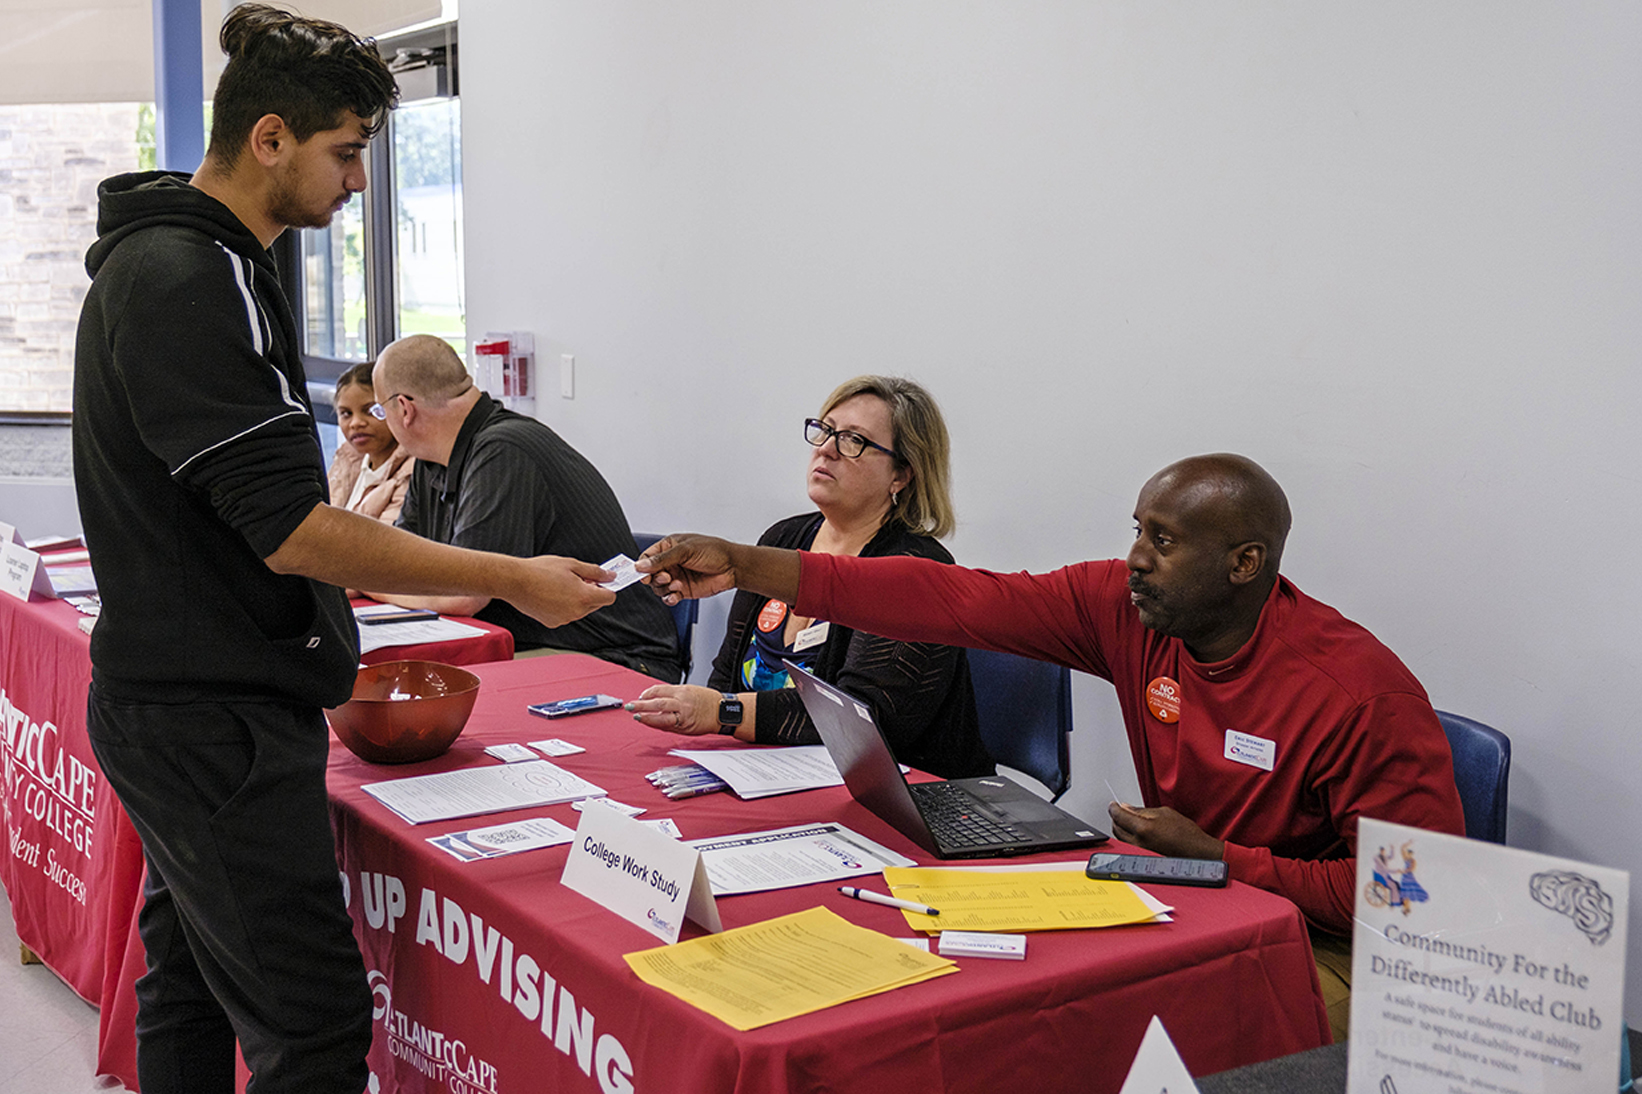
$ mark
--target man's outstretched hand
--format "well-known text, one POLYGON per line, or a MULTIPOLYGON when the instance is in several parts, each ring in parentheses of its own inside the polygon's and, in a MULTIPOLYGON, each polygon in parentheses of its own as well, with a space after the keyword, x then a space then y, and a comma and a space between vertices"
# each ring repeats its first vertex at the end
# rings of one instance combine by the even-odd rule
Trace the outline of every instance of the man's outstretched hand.
POLYGON ((736 587, 736 574, 731 555, 734 545, 722 539, 694 534, 677 534, 667 536, 648 547, 636 564, 636 570, 649 575, 644 579, 668 605, 675 605, 684 599, 700 599, 736 587))
POLYGON ((515 607, 550 627, 557 627, 576 620, 615 601, 615 593, 598 585, 614 576, 595 564, 557 556, 539 556, 524 560, 527 572, 524 590, 508 598, 515 607))
POLYGON ((791 603, 797 602, 801 570, 800 552, 769 547, 751 546, 694 534, 672 534, 656 542, 643 553, 635 567, 669 606, 683 599, 698 599, 736 588, 791 603))

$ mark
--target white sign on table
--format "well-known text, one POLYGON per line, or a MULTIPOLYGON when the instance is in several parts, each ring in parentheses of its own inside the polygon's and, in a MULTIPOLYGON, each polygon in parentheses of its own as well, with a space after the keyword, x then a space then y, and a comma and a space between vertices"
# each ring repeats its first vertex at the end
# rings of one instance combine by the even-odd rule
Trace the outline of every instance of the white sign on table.
POLYGON ((1359 825, 1356 918, 1354 936, 1348 1094, 1449 1094, 1453 1090, 1523 1094, 1608 1094, 1615 1089, 1624 1019, 1622 1006, 1629 876, 1623 871, 1365 818, 1359 825))
POLYGON ((40 593, 45 596, 54 596, 50 581, 44 567, 40 566, 40 555, 12 539, 8 538, 0 546, 0 589, 25 602, 29 600, 31 591, 40 593))
POLYGON ((1158 1016, 1153 1014, 1134 1061, 1119 1094, 1198 1094, 1198 1088, 1158 1016))
POLYGON ((78 539, 46 538, 29 547, 12 524, 0 521, 0 590, 26 602, 32 592, 54 598, 97 591, 85 549, 63 551, 58 549, 78 546, 78 539), (42 550, 58 551, 48 557, 42 554, 42 550))
POLYGON ((562 885, 581 893, 669 944, 676 943, 686 916, 713 934, 723 930, 701 854, 694 848, 669 837, 611 808, 584 809, 561 879, 562 885))

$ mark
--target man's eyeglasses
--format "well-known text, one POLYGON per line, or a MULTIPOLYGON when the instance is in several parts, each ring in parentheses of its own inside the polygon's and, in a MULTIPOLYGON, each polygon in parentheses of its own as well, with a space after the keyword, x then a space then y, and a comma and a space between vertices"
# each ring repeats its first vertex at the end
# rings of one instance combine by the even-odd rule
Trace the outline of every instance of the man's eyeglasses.
POLYGON ((821 420, 811 418, 804 421, 804 435, 807 442, 819 449, 831 440, 836 442, 836 447, 840 455, 852 459, 860 458, 869 447, 900 459, 900 455, 892 449, 880 445, 853 431, 836 429, 821 420))
POLYGON ((395 393, 384 400, 376 402, 367 408, 370 415, 381 422, 386 420, 386 413, 385 404, 396 398, 404 398, 408 401, 415 401, 412 396, 402 393, 395 393))

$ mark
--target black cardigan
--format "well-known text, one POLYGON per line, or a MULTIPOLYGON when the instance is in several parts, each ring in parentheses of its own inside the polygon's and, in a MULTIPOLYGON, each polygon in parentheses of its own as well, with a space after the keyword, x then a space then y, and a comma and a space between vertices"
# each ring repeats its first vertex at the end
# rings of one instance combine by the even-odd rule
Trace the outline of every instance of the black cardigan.
MULTIPOLYGON (((995 768, 981 741, 966 650, 956 646, 895 641, 833 624, 812 665, 815 674, 871 706, 899 762, 949 779, 995 773, 995 768)), ((760 744, 794 745, 819 743, 819 737, 795 689, 760 692, 756 708, 755 739, 760 744)), ((743 691, 738 669, 748 644, 749 631, 767 598, 739 590, 731 607, 725 638, 713 664, 709 685, 720 691, 743 691)), ((861 557, 905 555, 952 563, 952 555, 935 539, 910 532, 900 520, 891 518, 861 552, 861 557)), ((769 528, 759 541, 760 545, 787 548, 808 547, 823 517, 817 512, 788 518, 769 528)))

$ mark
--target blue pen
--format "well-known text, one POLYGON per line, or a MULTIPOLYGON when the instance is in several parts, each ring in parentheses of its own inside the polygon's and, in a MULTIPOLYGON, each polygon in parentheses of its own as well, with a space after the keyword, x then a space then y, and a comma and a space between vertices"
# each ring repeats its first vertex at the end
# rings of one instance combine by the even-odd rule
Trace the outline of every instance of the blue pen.
POLYGON ((726 788, 721 782, 711 785, 704 785, 693 787, 682 787, 670 789, 663 792, 669 799, 676 800, 705 794, 720 791, 726 788))
POLYGON ((718 778, 712 772, 705 769, 697 768, 692 770, 675 772, 661 773, 658 782, 667 783, 690 782, 718 778))
POLYGON ((705 792, 716 790, 725 789, 727 785, 720 780, 667 785, 658 788, 665 794, 683 793, 696 791, 705 792))
POLYGON ((600 701, 598 696, 588 696, 581 698, 563 701, 559 702, 556 706, 561 709, 567 711, 580 709, 589 706, 593 705, 600 701))
POLYGON ((704 770, 663 776, 661 782, 690 782, 719 778, 711 772, 704 770))
POLYGON ((676 765, 660 769, 646 775, 646 779, 654 783, 668 781, 687 776, 709 775, 712 773, 697 765, 691 764, 689 765, 676 765))

